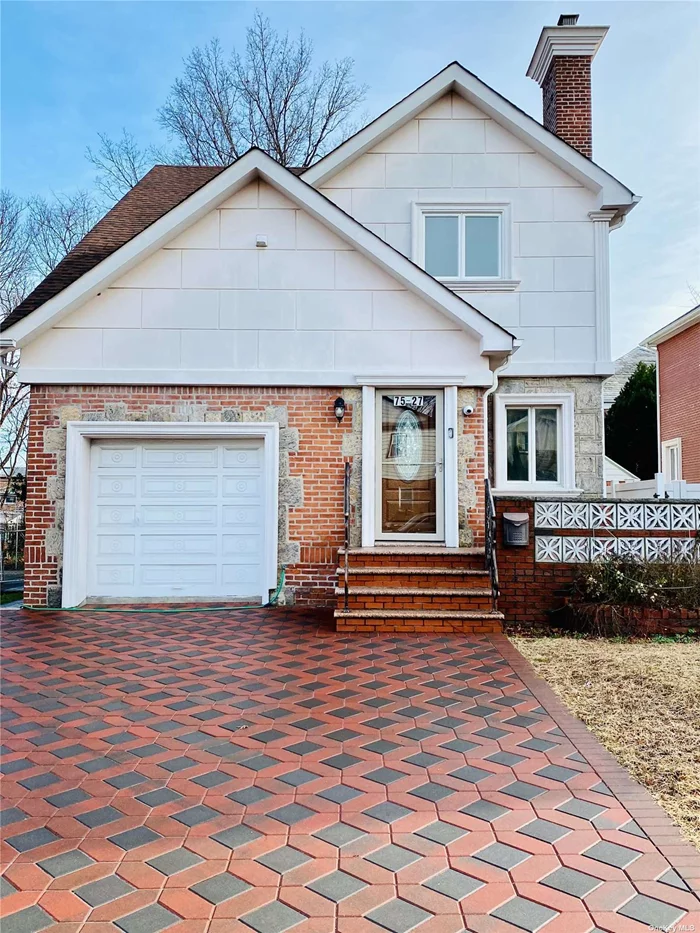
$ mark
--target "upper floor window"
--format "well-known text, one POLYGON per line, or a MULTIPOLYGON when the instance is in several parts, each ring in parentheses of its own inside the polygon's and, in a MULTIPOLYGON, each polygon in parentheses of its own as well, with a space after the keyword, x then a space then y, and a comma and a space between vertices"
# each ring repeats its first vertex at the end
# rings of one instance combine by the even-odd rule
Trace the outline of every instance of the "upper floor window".
POLYGON ((414 260, 430 274, 454 288, 497 284, 514 287, 518 284, 511 281, 510 212, 507 204, 485 204, 461 205, 416 203, 414 218, 414 260))

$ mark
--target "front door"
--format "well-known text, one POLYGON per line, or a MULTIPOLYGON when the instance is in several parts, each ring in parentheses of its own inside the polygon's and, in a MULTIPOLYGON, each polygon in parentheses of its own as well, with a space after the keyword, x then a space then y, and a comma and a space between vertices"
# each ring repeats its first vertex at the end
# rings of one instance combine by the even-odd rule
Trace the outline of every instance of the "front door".
POLYGON ((418 390, 401 388, 378 393, 376 450, 377 454, 377 538, 386 540, 443 541, 444 536, 443 403, 443 390, 418 390))

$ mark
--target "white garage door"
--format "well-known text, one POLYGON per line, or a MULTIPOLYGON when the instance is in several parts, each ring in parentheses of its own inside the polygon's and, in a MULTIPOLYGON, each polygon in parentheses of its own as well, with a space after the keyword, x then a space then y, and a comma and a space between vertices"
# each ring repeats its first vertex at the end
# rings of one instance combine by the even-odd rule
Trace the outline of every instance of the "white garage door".
POLYGON ((259 439, 236 439, 222 443, 214 441, 162 441, 124 442, 94 441, 91 446, 90 535, 88 566, 88 596, 149 598, 159 597, 262 597, 264 592, 264 518, 263 441, 259 439))

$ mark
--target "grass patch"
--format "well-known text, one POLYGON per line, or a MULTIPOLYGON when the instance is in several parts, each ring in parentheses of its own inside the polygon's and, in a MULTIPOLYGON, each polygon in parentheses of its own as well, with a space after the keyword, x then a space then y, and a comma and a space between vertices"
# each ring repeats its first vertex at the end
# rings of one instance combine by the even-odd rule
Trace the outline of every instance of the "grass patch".
POLYGON ((0 594, 0 606, 8 603, 12 603, 20 600, 23 598, 23 594, 22 590, 17 592, 6 592, 0 594))
POLYGON ((678 824, 686 837, 700 849, 700 642, 677 639, 658 639, 646 641, 625 641, 621 639, 511 636, 511 641, 574 713, 585 723, 601 742, 634 777, 645 786, 678 824))

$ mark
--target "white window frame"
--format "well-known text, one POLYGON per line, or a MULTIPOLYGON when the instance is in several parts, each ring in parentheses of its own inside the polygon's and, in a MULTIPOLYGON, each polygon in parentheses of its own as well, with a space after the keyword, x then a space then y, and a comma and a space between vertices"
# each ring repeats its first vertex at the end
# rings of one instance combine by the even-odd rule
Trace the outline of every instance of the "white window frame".
POLYGON ((513 290, 521 283, 512 279, 512 215, 510 202, 427 202, 417 201, 412 203, 412 260, 425 270, 425 219, 429 216, 457 216, 461 219, 467 216, 498 216, 500 221, 499 254, 499 274, 495 276, 467 276, 463 274, 465 259, 465 224, 461 221, 458 226, 458 256, 460 275, 447 277, 434 277, 454 291, 513 290))
MULTIPOLYGON (((550 394, 536 394, 532 393, 514 394, 505 394, 495 395, 494 407, 495 491, 502 493, 537 493, 546 492, 575 493, 579 492, 575 485, 574 403, 574 398, 572 393, 550 394), (558 482, 528 481, 509 481, 507 477, 507 412, 508 408, 555 408, 559 409, 558 424, 557 453, 559 473, 558 482)), ((531 477, 534 469, 534 458, 530 458, 531 477)))
POLYGON ((662 442, 662 470, 666 483, 682 481, 682 440, 679 436, 678 437, 662 442), (677 452, 677 458, 678 476, 671 476, 671 452, 677 452))

